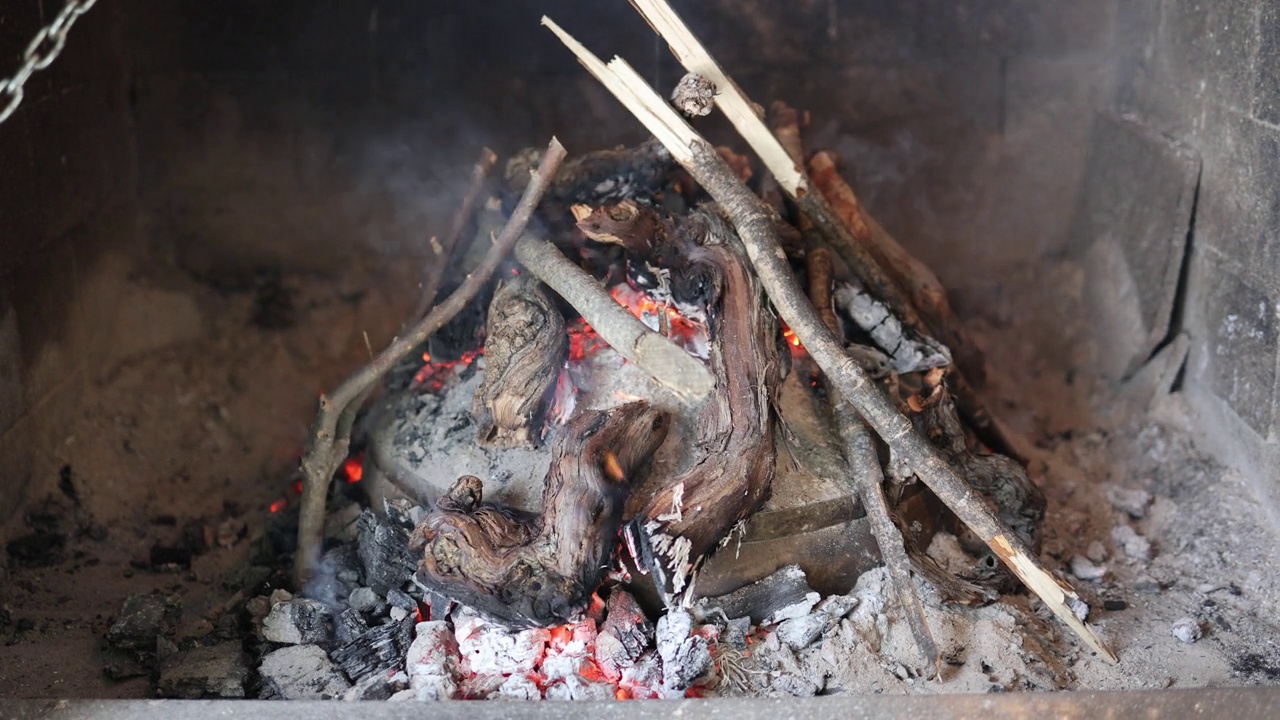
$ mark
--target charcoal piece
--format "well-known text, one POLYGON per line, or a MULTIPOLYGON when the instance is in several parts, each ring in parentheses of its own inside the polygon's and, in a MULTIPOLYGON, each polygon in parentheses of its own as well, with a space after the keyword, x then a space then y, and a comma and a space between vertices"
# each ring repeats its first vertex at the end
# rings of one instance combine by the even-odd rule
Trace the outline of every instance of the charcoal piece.
POLYGON ((324 552, 316 572, 308 582, 304 590, 305 596, 336 606, 348 595, 350 590, 359 585, 360 577, 362 573, 362 566, 354 544, 344 544, 324 552))
POLYGON ((396 673, 390 676, 371 674, 364 677, 345 693, 342 699, 349 702, 354 701, 377 701, 388 700, 395 693, 408 688, 409 684, 407 675, 400 673, 396 673))
POLYGON ((162 697, 190 699, 211 698, 245 698, 245 683, 249 674, 249 669, 238 642, 227 642, 218 645, 194 648, 170 654, 161 663, 157 694, 162 697))
POLYGON ((705 607, 722 609, 726 617, 733 618, 748 616, 755 623, 759 623, 779 610, 803 602, 813 591, 808 584, 803 570, 797 565, 788 565, 754 583, 724 595, 707 599, 705 607))
MULTIPOLYGON (((676 166, 672 155, 659 141, 651 139, 633 148, 620 148, 590 152, 571 158, 561 165, 544 198, 544 203, 553 204, 583 203, 591 206, 632 198, 649 200, 664 188, 669 174, 676 166)), ((540 157, 538 150, 525 150, 513 157, 508 163, 505 173, 506 184, 513 193, 521 193, 531 177, 529 170, 538 164, 540 157)))
POLYGON ((390 588, 386 594, 386 599, 389 604, 394 607, 398 607, 412 612, 418 609, 417 602, 405 592, 395 588, 390 588))
POLYGON ((272 642, 288 644, 327 644, 332 636, 331 612, 328 606, 315 600, 303 598, 295 598, 274 605, 264 622, 262 632, 264 638, 272 642))
POLYGON ((118 648, 139 651, 151 651, 155 648, 157 636, 170 629, 180 612, 177 603, 174 599, 152 594, 128 596, 123 604, 117 618, 108 631, 107 639, 110 644, 118 648))
POLYGON ((63 465, 59 471, 59 480, 58 487, 61 492, 77 506, 80 506, 80 500, 73 476, 72 465, 63 465))
POLYGON ((600 634, 608 634, 617 639, 625 651, 626 659, 633 662, 651 645, 654 635, 654 627, 645 614, 643 610, 633 596, 620 588, 615 588, 609 596, 605 621, 601 627, 600 634))
POLYGON ((340 613, 335 620, 334 627, 335 643, 340 646, 344 645, 358 638, 368 631, 369 627, 358 611, 353 608, 348 608, 340 613))
POLYGON ((34 568, 47 567, 58 564, 62 559, 66 538, 62 533, 45 530, 38 530, 30 534, 9 541, 6 546, 7 554, 21 567, 34 568))
POLYGON ((389 589, 399 589, 412 577, 417 568, 417 561, 409 549, 409 532, 367 509, 358 520, 358 556, 364 571, 365 584, 384 596, 389 589))
POLYGON ((117 682, 150 675, 150 670, 132 658, 122 658, 122 659, 110 662, 103 667, 103 673, 106 678, 117 682))
POLYGON ((259 671, 262 682, 261 699, 304 700, 334 699, 342 697, 350 685, 322 648, 314 645, 295 645, 281 648, 264 656, 259 671))
POLYGON ((391 622, 368 629, 365 633, 350 640, 331 653, 332 658, 347 676, 357 682, 368 675, 375 673, 386 674, 393 670, 403 669, 404 658, 410 646, 413 623, 411 619, 399 622, 391 622))

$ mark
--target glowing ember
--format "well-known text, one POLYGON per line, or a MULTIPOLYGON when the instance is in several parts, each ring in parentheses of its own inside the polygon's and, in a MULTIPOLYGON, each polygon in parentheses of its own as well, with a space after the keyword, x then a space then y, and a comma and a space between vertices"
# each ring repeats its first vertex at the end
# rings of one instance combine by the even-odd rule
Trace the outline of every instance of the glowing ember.
POLYGON ((359 453, 346 459, 343 464, 342 468, 346 481, 351 484, 358 483, 362 479, 363 469, 363 453, 359 453))
POLYGON ((420 386, 425 386, 434 392, 442 389, 453 371, 470 366, 483 352, 483 348, 463 352, 458 361, 433 361, 429 353, 424 352, 422 357, 425 363, 414 376, 413 383, 420 386))
POLYGON ((273 502, 269 507, 269 511, 272 513, 277 513, 285 509, 288 505, 288 499, 283 497, 273 502))
POLYGON ((683 315, 675 308, 670 305, 658 302, 648 294, 636 289, 624 282, 613 287, 610 291, 611 296, 651 329, 662 333, 674 341, 689 353, 703 359, 709 358, 709 336, 706 326, 683 315))

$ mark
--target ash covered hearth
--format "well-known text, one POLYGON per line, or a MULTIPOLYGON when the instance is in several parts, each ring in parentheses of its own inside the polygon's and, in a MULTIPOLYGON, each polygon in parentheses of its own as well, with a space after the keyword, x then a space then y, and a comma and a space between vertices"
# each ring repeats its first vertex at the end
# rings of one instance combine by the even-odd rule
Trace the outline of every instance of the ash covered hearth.
POLYGON ((0 87, 1 216, 8 228, 0 348, 3 567, 0 582, 0 697, 440 701, 487 699, 596 701, 1167 689, 1274 684, 1280 676, 1277 618, 1277 300, 1272 28, 1280 19, 1266 3, 991 2, 620 3, 163 3, 75 2, 0 10, 0 41, 19 73, 0 87))

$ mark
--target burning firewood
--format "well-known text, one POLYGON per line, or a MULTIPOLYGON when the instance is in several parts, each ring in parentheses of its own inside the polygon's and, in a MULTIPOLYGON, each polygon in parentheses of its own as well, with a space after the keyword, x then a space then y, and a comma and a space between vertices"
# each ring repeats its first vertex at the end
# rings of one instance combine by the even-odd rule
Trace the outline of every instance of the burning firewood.
MULTIPOLYGON (((620 57, 606 64, 546 17, 542 21, 573 51, 581 63, 671 151, 674 157, 720 205, 736 228, 751 261, 774 306, 830 380, 839 395, 845 398, 889 447, 892 463, 908 466, 1040 599, 1092 649, 1112 663, 1117 657, 1077 615, 1084 603, 1070 586, 1047 571, 1030 548, 988 508, 980 495, 962 479, 940 454, 850 358, 825 325, 802 290, 772 229, 768 209, 736 176, 715 150, 620 57)), ((749 101, 705 49, 670 6, 661 0, 632 0, 637 9, 667 41, 685 68, 710 80, 717 87, 716 104, 757 152, 781 186, 824 233, 844 238, 849 234, 819 194, 811 191, 808 179, 762 122, 749 101)), ((877 292, 908 325, 920 325, 914 311, 882 274, 875 283, 862 279, 869 290, 877 292)), ((852 241, 838 245, 837 251, 854 247, 852 241)))
POLYGON ((576 416, 558 437, 545 483, 540 513, 528 513, 484 502, 482 483, 473 476, 461 477, 414 531, 413 547, 423 553, 416 578, 427 588, 469 606, 496 621, 515 626, 563 624, 580 614, 601 582, 615 548, 625 503, 632 487, 642 480, 653 454, 667 437, 669 419, 665 413, 639 400, 608 411, 585 411, 576 416))
POLYGON ((641 562, 653 572, 669 602, 690 600, 697 570, 705 556, 726 540, 730 531, 754 512, 767 497, 775 471, 773 396, 783 377, 776 319, 766 304, 763 291, 737 245, 733 230, 720 218, 702 209, 689 216, 674 240, 687 244, 682 253, 688 261, 676 271, 684 275, 700 277, 714 290, 708 316, 712 328, 711 363, 716 379, 715 389, 699 410, 698 434, 694 443, 699 455, 691 468, 668 481, 637 516, 628 534, 638 541, 641 562))
POLYGON ((540 444, 543 424, 549 401, 569 348, 563 317, 538 281, 526 274, 507 283, 495 293, 487 315, 485 350, 486 366, 485 379, 474 399, 472 413, 478 428, 477 438, 481 444, 496 447, 532 447, 540 444))
POLYGON ((651 330, 606 292, 593 277, 567 259, 552 244, 529 235, 516 244, 515 255, 522 265, 553 289, 576 310, 609 345, 683 400, 695 401, 706 396, 714 387, 714 378, 705 366, 667 338, 651 330))

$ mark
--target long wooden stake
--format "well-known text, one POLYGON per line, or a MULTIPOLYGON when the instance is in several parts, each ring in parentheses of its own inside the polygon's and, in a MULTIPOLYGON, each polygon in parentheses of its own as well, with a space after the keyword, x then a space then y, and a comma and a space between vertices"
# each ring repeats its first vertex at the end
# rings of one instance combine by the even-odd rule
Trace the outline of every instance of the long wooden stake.
POLYGON ((308 446, 300 462, 304 478, 299 517, 298 544, 294 560, 294 581, 299 590, 311 576, 317 562, 323 534, 326 499, 333 475, 349 451, 350 433, 360 406, 377 384, 396 363, 462 310, 481 289, 518 240, 567 152, 557 139, 553 138, 538 168, 507 223, 480 264, 447 299, 437 305, 405 335, 395 338, 386 349, 329 394, 320 396, 319 410, 308 446))
MULTIPOLYGON (((848 400, 889 447, 893 461, 907 466, 1010 567, 1013 572, 1079 637, 1107 660, 1117 662, 1116 656, 1075 613, 1084 604, 1070 586, 1054 578, 1015 535, 990 510, 980 496, 968 486, 882 394, 862 369, 850 359, 824 324, 802 290, 775 235, 768 212, 759 200, 738 178, 710 144, 700 137, 624 60, 616 57, 606 65, 546 16, 542 22, 572 50, 582 64, 644 124, 721 207, 733 223, 775 308, 844 398, 848 400)), ((753 113, 757 136, 773 137, 753 113)), ((660 6, 674 18, 674 12, 666 4, 644 0, 646 6, 660 6)), ((791 161, 774 138, 773 144, 787 164, 791 161)), ((732 84, 716 84, 723 91, 732 84)), ((794 176, 804 177, 792 166, 794 176)))

